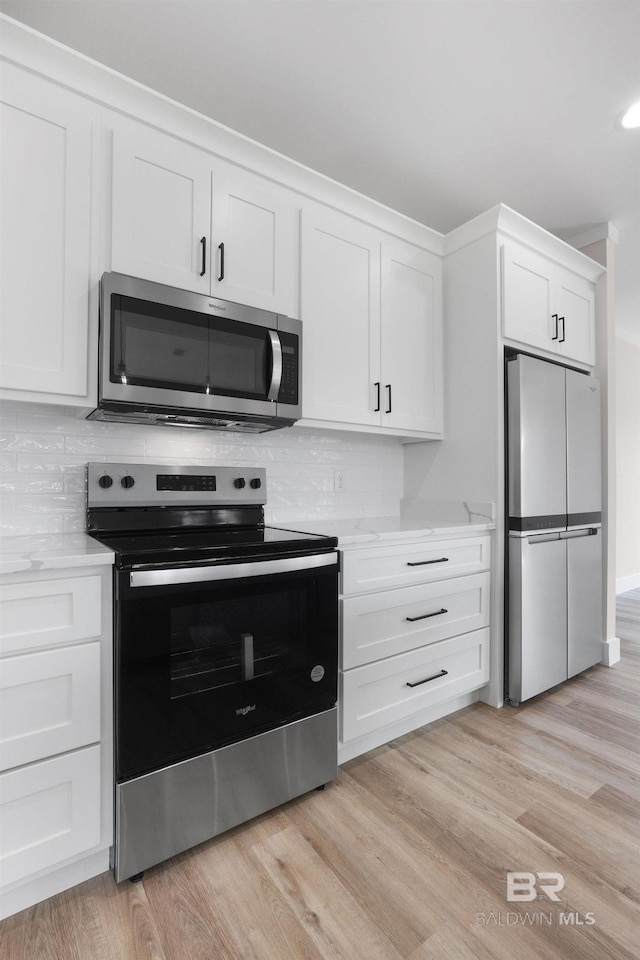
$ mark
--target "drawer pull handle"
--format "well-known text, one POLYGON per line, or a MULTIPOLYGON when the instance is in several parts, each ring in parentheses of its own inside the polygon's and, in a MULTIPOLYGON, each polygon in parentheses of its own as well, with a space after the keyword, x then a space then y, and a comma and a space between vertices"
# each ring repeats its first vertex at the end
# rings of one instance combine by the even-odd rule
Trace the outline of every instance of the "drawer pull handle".
POLYGON ((450 558, 444 557, 435 559, 423 561, 413 562, 407 562, 407 565, 411 567, 423 565, 426 565, 443 562, 448 562, 450 558))
POLYGON ((423 615, 415 617, 406 617, 406 620, 410 622, 415 622, 424 619, 440 615, 445 614, 449 611, 443 607, 439 610, 423 615))
POLYGON ((406 685, 412 688, 425 683, 429 682, 433 680, 444 676, 448 674, 448 671, 443 669, 438 673, 431 676, 420 681, 414 682, 407 682, 406 685))

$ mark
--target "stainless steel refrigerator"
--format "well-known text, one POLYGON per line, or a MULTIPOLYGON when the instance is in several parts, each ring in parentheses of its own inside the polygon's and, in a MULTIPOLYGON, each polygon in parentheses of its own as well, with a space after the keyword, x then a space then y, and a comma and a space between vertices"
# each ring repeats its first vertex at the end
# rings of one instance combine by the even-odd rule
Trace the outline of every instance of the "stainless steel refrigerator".
POLYGON ((601 473, 600 438, 600 384, 594 377, 548 362, 521 354, 507 360, 507 485, 508 493, 506 697, 513 705, 526 700, 600 662, 603 632, 602 597, 601 473))

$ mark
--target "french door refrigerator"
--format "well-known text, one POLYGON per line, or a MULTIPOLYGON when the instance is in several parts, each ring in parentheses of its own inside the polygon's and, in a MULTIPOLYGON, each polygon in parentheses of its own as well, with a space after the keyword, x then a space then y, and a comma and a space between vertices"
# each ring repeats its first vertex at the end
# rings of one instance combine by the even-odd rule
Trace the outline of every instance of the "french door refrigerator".
POLYGON ((507 360, 507 487, 508 493, 506 699, 516 705, 600 662, 602 635, 602 556, 600 434, 600 385, 594 377, 520 353, 507 360))

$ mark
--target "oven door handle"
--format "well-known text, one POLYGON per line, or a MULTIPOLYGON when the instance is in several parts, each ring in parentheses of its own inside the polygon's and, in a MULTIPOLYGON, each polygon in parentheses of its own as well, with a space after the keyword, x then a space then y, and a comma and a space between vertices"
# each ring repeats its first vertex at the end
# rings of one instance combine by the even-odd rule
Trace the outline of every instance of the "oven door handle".
POLYGON ((269 329, 268 332, 271 350, 272 364, 271 368, 272 372, 271 377, 271 381, 267 397, 268 401, 276 401, 279 393, 282 377, 283 368, 282 349, 280 338, 277 331, 269 329))
POLYGON ((129 574, 130 587, 151 587, 175 584, 185 584, 246 578, 285 573, 294 573, 299 571, 338 565, 338 553, 316 555, 284 558, 265 561, 252 561, 248 562, 195 567, 171 568, 160 570, 134 571, 129 574))

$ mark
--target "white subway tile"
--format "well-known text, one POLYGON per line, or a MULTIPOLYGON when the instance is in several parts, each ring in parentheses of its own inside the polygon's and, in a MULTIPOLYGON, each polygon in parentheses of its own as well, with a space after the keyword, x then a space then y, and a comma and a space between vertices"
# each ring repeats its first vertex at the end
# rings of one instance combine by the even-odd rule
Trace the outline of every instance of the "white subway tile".
POLYGON ((145 457, 145 442, 143 438, 135 439, 126 439, 106 437, 66 436, 65 441, 65 452, 71 454, 84 454, 91 457, 98 456, 112 456, 116 455, 125 459, 134 456, 145 457))

